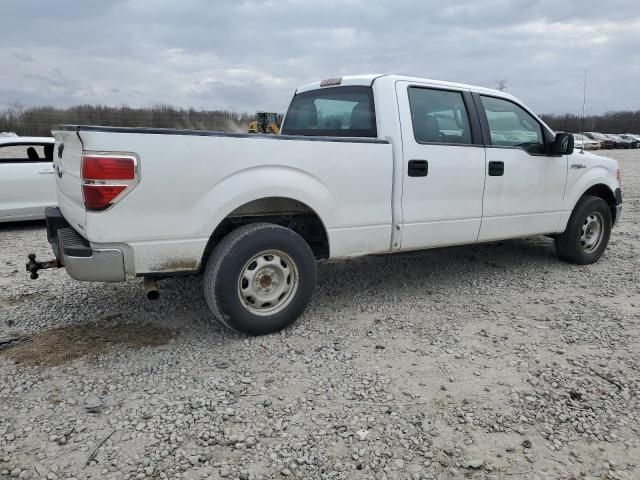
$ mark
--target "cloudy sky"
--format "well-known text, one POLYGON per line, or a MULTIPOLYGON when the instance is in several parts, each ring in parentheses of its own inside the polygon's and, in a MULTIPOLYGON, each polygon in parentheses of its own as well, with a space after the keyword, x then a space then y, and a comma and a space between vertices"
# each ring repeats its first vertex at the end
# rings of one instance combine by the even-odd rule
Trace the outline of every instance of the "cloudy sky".
POLYGON ((14 104, 67 106, 81 103, 144 106, 155 104, 244 111, 269 110, 284 111, 295 87, 326 77, 357 73, 397 73, 495 87, 498 79, 507 79, 507 89, 539 112, 581 112, 584 69, 588 69, 587 110, 591 113, 624 109, 640 109, 640 0, 387 0, 232 0, 0 0, 0 108, 14 104))

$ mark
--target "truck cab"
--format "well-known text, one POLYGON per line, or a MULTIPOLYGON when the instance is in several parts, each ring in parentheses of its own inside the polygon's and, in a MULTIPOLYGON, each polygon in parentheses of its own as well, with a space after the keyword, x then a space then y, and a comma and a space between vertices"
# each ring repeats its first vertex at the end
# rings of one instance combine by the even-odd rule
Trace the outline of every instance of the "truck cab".
POLYGON ((393 229, 391 250, 409 250, 496 240, 543 233, 552 234, 562 231, 579 196, 591 187, 599 184, 608 186, 607 200, 611 206, 612 219, 616 220, 617 161, 570 149, 558 150, 559 142, 572 142, 567 134, 561 134, 557 142, 555 133, 530 109, 516 98, 504 92, 461 84, 393 75, 363 75, 317 82, 298 89, 283 123, 282 134, 375 137, 388 139, 393 146, 394 168, 393 222, 398 228, 393 229))

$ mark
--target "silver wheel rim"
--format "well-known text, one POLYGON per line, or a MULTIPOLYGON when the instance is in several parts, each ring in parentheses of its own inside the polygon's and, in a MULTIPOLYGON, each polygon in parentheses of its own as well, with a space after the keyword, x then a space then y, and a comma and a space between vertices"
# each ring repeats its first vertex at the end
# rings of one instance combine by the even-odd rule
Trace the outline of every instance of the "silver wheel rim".
POLYGON ((281 311, 288 306, 297 291, 299 280, 297 267, 289 255, 279 250, 270 250, 261 252, 250 259, 244 266, 238 280, 238 295, 243 306, 253 314, 265 316, 272 315, 281 311))
POLYGON ((585 219, 581 228, 581 234, 580 241, 583 252, 590 253, 597 249, 601 244, 604 232, 604 220, 601 214, 597 212, 591 212, 585 219))

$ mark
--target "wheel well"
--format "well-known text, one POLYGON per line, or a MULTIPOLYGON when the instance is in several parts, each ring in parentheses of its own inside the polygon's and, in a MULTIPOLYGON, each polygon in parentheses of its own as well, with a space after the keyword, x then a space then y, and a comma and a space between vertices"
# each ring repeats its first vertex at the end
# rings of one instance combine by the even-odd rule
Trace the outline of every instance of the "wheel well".
POLYGON ((603 184, 598 184, 589 188, 583 195, 590 195, 602 198, 609 206, 611 213, 612 217, 612 221, 615 222, 616 218, 616 207, 615 209, 616 201, 615 196, 609 187, 603 184))
POLYGON ((329 258, 329 244, 327 232, 320 218, 315 211, 303 203, 286 197, 268 197, 249 202, 239 207, 229 214, 216 228, 212 234, 206 246, 201 265, 202 270, 205 266, 208 258, 217 244, 229 233, 240 226, 260 222, 272 223, 289 228, 299 234, 309 245, 316 259, 329 258))

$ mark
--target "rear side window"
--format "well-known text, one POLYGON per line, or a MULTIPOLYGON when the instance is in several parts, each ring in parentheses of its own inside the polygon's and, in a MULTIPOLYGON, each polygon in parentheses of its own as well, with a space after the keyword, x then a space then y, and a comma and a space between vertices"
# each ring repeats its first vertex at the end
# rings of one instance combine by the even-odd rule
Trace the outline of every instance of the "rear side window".
POLYGON ((470 124, 466 107, 461 92, 450 91, 417 87, 409 87, 409 97, 414 135, 417 142, 422 143, 439 143, 467 145, 472 143, 470 124))
POLYGON ((377 137, 376 122, 372 88, 363 86, 347 86, 343 87, 325 88, 297 94, 292 101, 284 121, 281 133, 288 135, 352 137, 377 137))
POLYGON ((53 144, 49 145, 35 144, 20 144, 16 145, 0 145, 0 162, 3 163, 30 162, 51 162, 53 159, 53 144))
POLYGON ((485 96, 481 97, 489 126, 492 145, 522 148, 531 154, 545 154, 545 144, 541 126, 532 115, 517 105, 507 100, 485 96))

